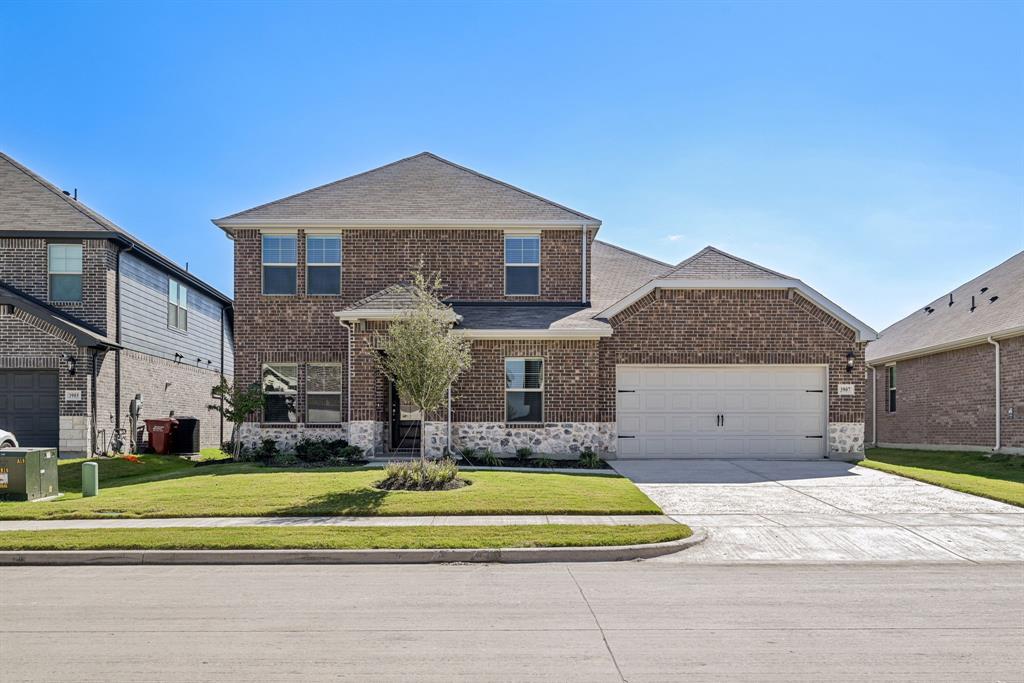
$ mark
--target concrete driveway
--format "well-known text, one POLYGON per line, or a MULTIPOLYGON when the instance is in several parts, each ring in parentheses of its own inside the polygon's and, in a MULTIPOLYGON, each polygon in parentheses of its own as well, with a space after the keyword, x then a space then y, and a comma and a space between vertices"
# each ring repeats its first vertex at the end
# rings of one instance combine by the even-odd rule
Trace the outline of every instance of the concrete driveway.
POLYGON ((708 529, 709 539, 700 546, 656 561, 698 563, 847 562, 1008 562, 1024 560, 1024 509, 842 462, 830 461, 712 460, 624 460, 611 463, 617 471, 632 480, 671 517, 685 524, 708 529))

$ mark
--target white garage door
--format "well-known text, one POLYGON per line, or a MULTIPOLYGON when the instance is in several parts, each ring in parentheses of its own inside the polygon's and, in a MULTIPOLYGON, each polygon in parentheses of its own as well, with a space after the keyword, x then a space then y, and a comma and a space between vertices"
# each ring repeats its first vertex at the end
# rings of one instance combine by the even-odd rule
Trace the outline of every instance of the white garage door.
POLYGON ((818 457, 825 454, 826 432, 826 368, 814 366, 730 366, 726 367, 634 366, 617 366, 617 406, 618 458, 697 458, 740 457, 769 458, 818 457))

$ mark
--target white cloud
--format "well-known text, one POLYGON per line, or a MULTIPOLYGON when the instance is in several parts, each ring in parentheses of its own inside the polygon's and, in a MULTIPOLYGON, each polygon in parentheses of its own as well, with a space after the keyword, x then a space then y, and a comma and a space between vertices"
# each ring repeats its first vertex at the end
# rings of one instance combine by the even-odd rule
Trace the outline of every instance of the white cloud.
POLYGON ((666 239, 671 242, 675 242, 684 239, 684 235, 678 234, 671 234, 673 235, 669 235, 664 239, 666 239))

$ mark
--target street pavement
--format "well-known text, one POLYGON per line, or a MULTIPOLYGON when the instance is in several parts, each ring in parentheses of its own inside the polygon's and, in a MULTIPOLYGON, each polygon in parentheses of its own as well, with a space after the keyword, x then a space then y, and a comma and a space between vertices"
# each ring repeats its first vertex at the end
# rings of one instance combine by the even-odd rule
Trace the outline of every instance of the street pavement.
POLYGON ((1024 509, 843 462, 823 460, 804 461, 738 460, 630 460, 612 462, 617 471, 630 478, 673 519, 708 531, 708 539, 696 548, 657 560, 672 563, 966 562, 971 563, 1024 561, 1024 509))
POLYGON ((371 566, 0 567, 0 679, 5 683, 28 681, 393 681, 896 681, 1020 681, 1024 673, 1024 569, 1021 564, 955 564, 734 566, 681 565, 635 562, 600 564, 371 566))

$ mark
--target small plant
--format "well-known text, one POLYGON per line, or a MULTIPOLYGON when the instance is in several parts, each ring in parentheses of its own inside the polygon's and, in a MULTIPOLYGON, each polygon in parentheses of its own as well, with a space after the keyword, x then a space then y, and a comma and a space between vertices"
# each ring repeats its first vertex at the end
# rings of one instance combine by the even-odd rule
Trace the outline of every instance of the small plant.
POLYGON ((531 459, 533 455, 533 450, 529 447, 521 447, 516 450, 516 454, 519 459, 525 463, 531 459))
POLYGON ((475 454, 477 449, 474 447, 464 447, 458 450, 460 455, 467 463, 473 463, 475 458, 475 454))
POLYGON ((304 438, 295 444, 295 455, 304 462, 315 465, 322 465, 343 461, 350 443, 343 439, 325 440, 304 438))
POLYGON ((556 466, 556 461, 550 457, 544 456, 537 456, 529 459, 529 463, 531 466, 541 468, 552 468, 556 466))
POLYGON ((493 453, 490 449, 484 449, 479 458, 480 464, 490 467, 500 467, 504 466, 504 462, 502 458, 493 453))
POLYGON ((255 459, 265 463, 269 462, 279 455, 280 451, 275 440, 270 438, 264 438, 261 443, 255 454, 255 459))
POLYGON ((602 468, 604 464, 602 459, 588 446, 581 451, 578 460, 578 467, 586 469, 598 469, 602 468))
POLYGON ((429 491, 449 490, 464 486, 467 482, 458 478, 459 470, 458 466, 452 458, 444 458, 436 461, 390 462, 385 465, 384 472, 384 479, 377 483, 377 487, 384 490, 429 491))
POLYGON ((360 447, 355 445, 348 445, 341 450, 340 458, 345 464, 350 466, 359 465, 366 463, 367 459, 364 454, 364 450, 360 447))
POLYGON ((308 466, 309 465, 294 454, 290 453, 278 453, 266 461, 266 466, 277 468, 292 468, 308 466))

